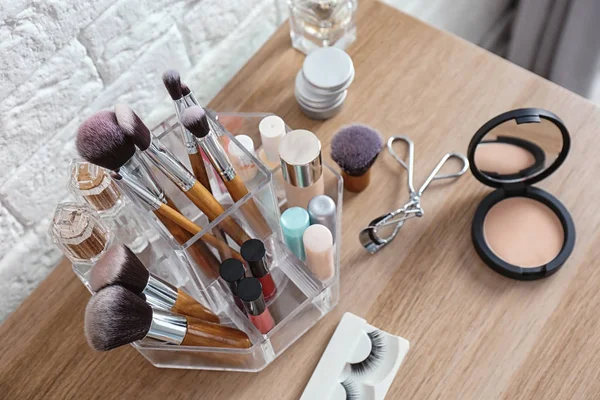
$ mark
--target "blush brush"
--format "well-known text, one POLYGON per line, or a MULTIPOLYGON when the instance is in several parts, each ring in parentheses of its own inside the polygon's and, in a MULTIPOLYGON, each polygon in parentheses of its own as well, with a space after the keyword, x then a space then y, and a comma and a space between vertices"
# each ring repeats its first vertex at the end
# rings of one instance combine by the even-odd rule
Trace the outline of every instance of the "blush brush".
MULTIPOLYGON (((131 108, 123 104, 119 104, 114 108, 119 127, 124 134, 129 136, 142 153, 162 172, 206 215, 211 222, 226 211, 214 197, 158 139, 152 135, 147 127, 131 108)), ((220 227, 239 245, 243 244, 249 237, 233 218, 227 217, 221 223, 220 227)))
POLYGON ((147 338, 176 345, 230 348, 251 348, 251 343, 247 335, 240 330, 190 317, 175 314, 165 311, 154 309, 139 296, 121 286, 115 285, 99 290, 89 301, 85 311, 84 330, 89 345, 96 351, 106 351, 147 338))
MULTIPOLYGON (((194 177, 209 191, 212 192, 209 176, 203 158, 202 153, 192 134, 182 127, 181 131, 182 139, 186 149, 194 177)), ((190 98, 190 92, 189 87, 183 85, 180 80, 180 76, 178 72, 174 70, 168 70, 163 73, 163 83, 172 99, 174 104, 176 114, 179 119, 183 110, 193 104, 189 104, 190 98), (184 95, 184 86, 186 94, 184 95)))
MULTIPOLYGON (((199 106, 193 106, 184 110, 181 115, 180 120, 184 127, 196 137, 198 142, 208 157, 211 163, 220 176, 235 203, 240 200, 249 193, 243 181, 237 173, 212 128, 204 109, 199 106)), ((261 239, 265 239, 272 231, 252 198, 241 207, 252 227, 261 239)))
POLYGON ((376 131, 365 125, 356 125, 347 126, 343 128, 334 135, 331 145, 331 156, 341 169, 345 188, 349 191, 354 192, 360 192, 367 188, 370 181, 370 170, 377 158, 383 146, 382 136, 376 131))
POLYGON ((208 322, 219 323, 219 317, 195 300, 187 293, 149 272, 138 257, 124 244, 114 244, 106 252, 92 268, 90 274, 90 283, 92 290, 97 292, 107 286, 120 285, 136 294, 145 296, 147 302, 155 308, 200 319, 208 322))

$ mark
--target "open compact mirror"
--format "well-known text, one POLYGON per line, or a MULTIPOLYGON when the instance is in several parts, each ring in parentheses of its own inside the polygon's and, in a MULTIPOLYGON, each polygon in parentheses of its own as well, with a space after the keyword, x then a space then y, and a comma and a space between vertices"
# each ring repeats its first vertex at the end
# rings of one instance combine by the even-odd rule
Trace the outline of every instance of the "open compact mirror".
POLYGON ((569 212, 557 198, 544 190, 531 186, 552 174, 564 162, 570 147, 570 138, 568 130, 558 116, 548 111, 534 108, 514 110, 500 115, 485 123, 476 133, 469 144, 468 157, 472 173, 481 183, 498 189, 485 197, 477 209, 473 220, 472 237, 475 248, 482 259, 494 270, 508 277, 521 280, 535 280, 551 275, 561 267, 572 252, 575 241, 575 227, 569 212))

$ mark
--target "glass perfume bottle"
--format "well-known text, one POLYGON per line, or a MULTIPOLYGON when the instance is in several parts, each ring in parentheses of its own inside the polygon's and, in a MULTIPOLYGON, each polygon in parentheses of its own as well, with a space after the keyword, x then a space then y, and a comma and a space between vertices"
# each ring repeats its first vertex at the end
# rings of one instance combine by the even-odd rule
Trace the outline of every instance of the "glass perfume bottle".
POLYGON ((345 49, 356 40, 356 26, 355 17, 358 4, 358 0, 288 0, 290 12, 290 33, 293 47, 306 54, 317 47, 326 47, 333 46, 345 49))
POLYGON ((148 240, 144 234, 146 230, 144 224, 135 214, 133 208, 122 195, 119 189, 108 173, 102 168, 84 161, 73 160, 70 167, 69 188, 75 197, 90 205, 111 228, 117 238, 129 247, 134 253, 141 253, 148 246, 148 240))

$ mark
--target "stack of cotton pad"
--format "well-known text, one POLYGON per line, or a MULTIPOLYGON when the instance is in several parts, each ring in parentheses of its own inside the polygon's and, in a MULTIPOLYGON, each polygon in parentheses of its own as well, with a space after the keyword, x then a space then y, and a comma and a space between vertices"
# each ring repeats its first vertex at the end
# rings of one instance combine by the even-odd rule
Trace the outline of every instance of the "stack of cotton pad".
POLYGON ((355 72, 352 60, 348 54, 342 50, 334 47, 328 47, 317 49, 309 53, 296 77, 295 86, 295 93, 296 99, 302 110, 309 118, 321 120, 331 118, 340 111, 347 96, 347 90, 350 86, 355 76, 355 72))

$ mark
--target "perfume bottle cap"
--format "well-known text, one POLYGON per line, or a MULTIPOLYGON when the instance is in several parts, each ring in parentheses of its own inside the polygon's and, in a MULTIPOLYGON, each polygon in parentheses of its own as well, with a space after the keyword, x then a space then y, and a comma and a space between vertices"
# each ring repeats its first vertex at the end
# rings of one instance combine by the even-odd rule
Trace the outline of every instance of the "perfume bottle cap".
POLYGON ((279 161, 279 146, 281 139, 285 134, 286 128, 284 121, 279 117, 275 115, 269 115, 261 120, 259 124, 259 129, 262 145, 267 159, 272 162, 275 163, 279 161))
POLYGON ((258 279, 252 277, 241 280, 238 285, 238 296, 242 301, 248 313, 255 316, 261 315, 266 309, 266 304, 263 297, 262 285, 258 279))
POLYGON ((256 239, 250 239, 242 244, 240 251, 241 255, 248 263, 253 276, 256 278, 261 278, 269 273, 269 269, 266 260, 266 251, 263 241, 256 239))
POLYGON ((116 185, 105 169, 86 161, 72 160, 70 168, 69 189, 76 197, 81 198, 96 210, 100 212, 113 208, 121 200, 121 193, 116 185))
POLYGON ((234 295, 237 295, 238 292, 237 287, 240 281, 245 278, 245 270, 243 265, 241 261, 233 258, 229 258, 222 262, 219 268, 219 273, 221 278, 227 283, 231 290, 234 295))
POLYGON ((321 144, 319 140, 312 132, 305 130, 294 130, 282 137, 279 146, 279 152, 283 176, 286 181, 293 186, 300 187, 309 187, 320 179, 322 175, 322 167, 321 144))

